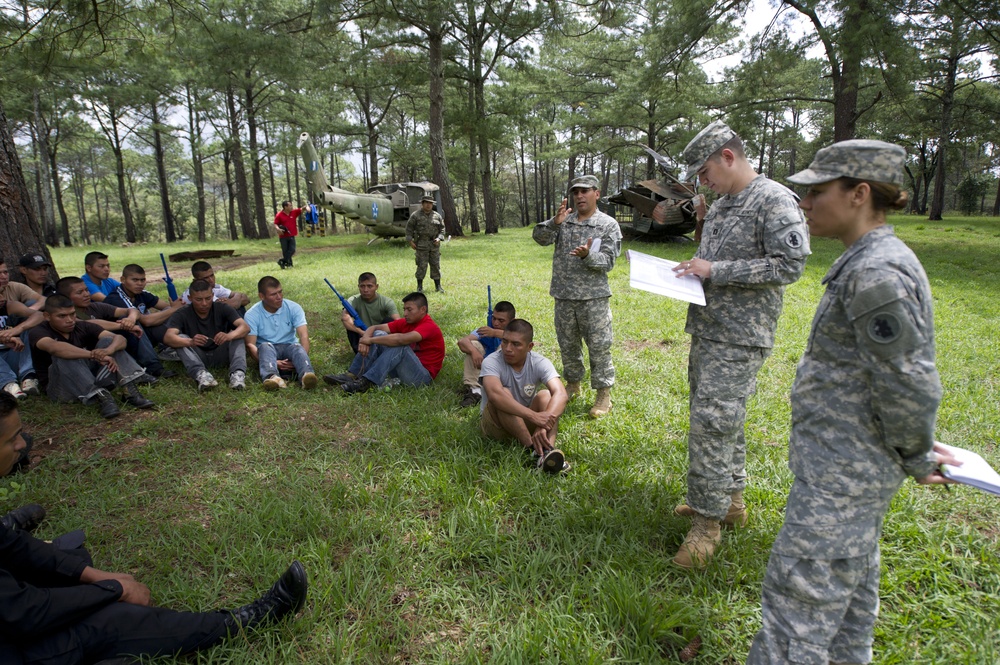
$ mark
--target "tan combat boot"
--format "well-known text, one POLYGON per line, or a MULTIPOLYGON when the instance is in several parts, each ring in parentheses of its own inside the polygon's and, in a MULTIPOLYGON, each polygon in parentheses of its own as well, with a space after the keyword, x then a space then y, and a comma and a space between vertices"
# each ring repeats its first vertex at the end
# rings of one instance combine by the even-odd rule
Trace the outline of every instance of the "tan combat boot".
POLYGON ((702 569, 706 567, 713 557, 717 546, 721 540, 720 522, 696 513, 693 518, 691 527, 673 560, 674 564, 686 569, 702 569))
MULTIPOLYGON (((728 509, 725 517, 722 522, 722 526, 728 529, 739 528, 745 527, 748 521, 748 514, 743 499, 743 491, 741 490, 731 494, 731 504, 728 509)), ((674 515, 686 517, 692 517, 697 514, 696 511, 686 504, 680 504, 674 508, 674 515)))
POLYGON ((610 387, 598 388, 594 406, 590 409, 589 414, 591 418, 599 418, 608 414, 612 407, 610 392, 610 387))
POLYGON ((581 385, 579 381, 573 381, 566 383, 566 389, 568 396, 570 400, 574 399, 580 394, 581 390, 581 385))

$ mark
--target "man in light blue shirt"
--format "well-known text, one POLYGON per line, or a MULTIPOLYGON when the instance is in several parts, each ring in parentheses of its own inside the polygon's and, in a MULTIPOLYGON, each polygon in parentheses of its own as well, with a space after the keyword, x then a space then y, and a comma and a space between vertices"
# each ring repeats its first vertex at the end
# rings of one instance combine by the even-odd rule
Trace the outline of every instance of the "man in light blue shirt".
POLYGON ((281 283, 273 276, 266 276, 258 281, 259 302, 249 309, 244 319, 251 328, 246 338, 247 351, 259 362, 259 370, 265 390, 273 391, 287 387, 280 373, 295 374, 304 389, 313 389, 319 383, 308 356, 309 342, 306 319, 302 307, 293 301, 284 299, 281 283))
POLYGON ((85 274, 81 276, 93 300, 99 302, 103 302, 106 296, 110 295, 120 286, 120 282, 110 277, 110 265, 108 255, 98 251, 92 251, 85 255, 85 274))

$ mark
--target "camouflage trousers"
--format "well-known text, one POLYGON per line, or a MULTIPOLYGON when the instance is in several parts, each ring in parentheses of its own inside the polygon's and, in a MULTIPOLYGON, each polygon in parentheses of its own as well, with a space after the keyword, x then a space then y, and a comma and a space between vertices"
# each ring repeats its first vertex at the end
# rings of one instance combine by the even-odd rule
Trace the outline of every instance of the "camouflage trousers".
POLYGON ((692 336, 689 359, 690 413, 688 448, 687 504, 701 515, 719 520, 725 518, 733 491, 744 490, 746 477, 745 467, 746 447, 744 431, 747 399, 755 390, 757 373, 770 353, 770 349, 729 344, 692 336))
POLYGON ((610 297, 584 300, 555 299, 554 319, 557 338, 563 365, 563 379, 568 382, 581 382, 586 374, 581 341, 586 341, 590 360, 591 384, 594 389, 614 386, 615 372, 611 355, 613 337, 610 297))
POLYGON ((415 254, 416 268, 415 276, 418 281, 422 281, 427 271, 428 263, 430 266, 430 276, 435 282, 441 280, 440 267, 440 247, 432 245, 429 247, 422 247, 418 244, 415 254))
POLYGON ((865 556, 844 559, 818 560, 784 556, 771 551, 762 588, 762 627, 755 637, 747 661, 747 665, 772 665, 785 664, 826 665, 830 663, 868 663, 872 660, 873 629, 879 606, 880 553, 876 542, 873 552, 865 556))

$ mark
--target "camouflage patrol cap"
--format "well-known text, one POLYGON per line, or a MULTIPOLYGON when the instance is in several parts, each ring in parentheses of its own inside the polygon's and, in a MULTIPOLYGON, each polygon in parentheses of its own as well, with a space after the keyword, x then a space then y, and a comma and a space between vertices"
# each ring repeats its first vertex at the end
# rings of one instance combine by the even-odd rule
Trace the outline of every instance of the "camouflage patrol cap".
POLYGON ((898 186, 903 186, 903 167, 906 156, 905 149, 898 145, 876 140, 848 140, 833 144, 818 151, 808 168, 787 178, 790 182, 802 185, 809 185, 827 182, 843 177, 847 177, 891 184, 898 186))
POLYGON ((727 142, 738 135, 730 127, 723 122, 718 120, 711 123, 703 129, 688 143, 681 155, 687 164, 687 169, 681 180, 686 181, 690 180, 709 158, 727 142))
POLYGON ((600 184, 598 178, 594 175, 584 175, 571 180, 570 190, 579 188, 592 189, 599 189, 600 184))
POLYGON ((425 194, 421 199, 421 203, 423 202, 427 202, 436 203, 436 199, 433 196, 425 194))

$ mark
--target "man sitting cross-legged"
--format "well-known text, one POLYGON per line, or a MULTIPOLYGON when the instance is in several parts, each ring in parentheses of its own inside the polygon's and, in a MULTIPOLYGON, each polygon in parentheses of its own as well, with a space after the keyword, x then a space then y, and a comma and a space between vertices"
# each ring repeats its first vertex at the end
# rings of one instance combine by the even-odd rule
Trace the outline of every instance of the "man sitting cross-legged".
POLYGON ((164 340, 168 346, 175 348, 189 376, 196 381, 199 392, 211 389, 219 384, 206 367, 229 366, 229 387, 238 391, 245 389, 246 359, 246 346, 242 341, 250 331, 250 327, 233 308, 220 301, 215 302, 211 285, 206 280, 195 280, 190 287, 190 304, 179 309, 168 321, 164 340))
MULTIPOLYGON (((358 293, 347 300, 359 315, 365 325, 370 326, 389 322, 400 319, 396 306, 391 298, 377 293, 379 286, 376 276, 370 272, 364 272, 358 278, 358 293)), ((347 333, 348 339, 354 353, 358 353, 358 342, 364 333, 354 322, 353 318, 344 308, 341 315, 341 321, 347 333)))
POLYGON ((480 403, 482 395, 479 376, 484 358, 498 349, 506 327, 517 315, 514 307, 509 301, 499 301, 493 310, 490 326, 483 326, 473 331, 468 335, 457 340, 457 345, 464 355, 463 364, 463 398, 460 403, 460 407, 471 407, 480 403))
POLYGON ((277 390, 287 387, 281 373, 295 373, 304 389, 314 389, 319 382, 309 359, 308 353, 310 346, 306 317, 301 306, 290 300, 284 299, 281 283, 272 276, 266 276, 258 281, 258 294, 260 301, 247 312, 245 319, 250 329, 246 339, 246 346, 252 357, 258 361, 260 374, 265 390, 277 390))
POLYGON ((548 473, 558 473, 570 469, 561 451, 555 447, 559 420, 568 401, 568 395, 558 373, 551 362, 540 354, 533 352, 533 326, 523 319, 515 319, 508 324, 503 334, 500 353, 491 354, 483 361, 480 375, 484 394, 481 409, 480 429, 485 436, 499 440, 515 438, 525 447, 533 450, 538 460, 537 466, 548 473), (546 389, 537 390, 538 384, 544 384, 546 389))
POLYGON ((148 375, 145 382, 152 382, 149 377, 158 378, 162 376, 168 378, 177 375, 171 370, 165 370, 157 355, 152 343, 139 323, 139 311, 134 308, 115 307, 104 302, 95 302, 84 280, 77 277, 65 277, 56 282, 56 291, 69 298, 75 307, 77 318, 83 321, 89 321, 105 329, 125 337, 127 353, 143 367, 148 375))
POLYGON ((120 413, 113 396, 108 390, 118 386, 123 388, 125 402, 139 409, 151 408, 155 405, 138 391, 135 382, 145 375, 144 371, 125 351, 126 343, 124 338, 89 322, 77 320, 72 300, 60 294, 47 297, 43 311, 45 322, 32 329, 29 334, 33 363, 42 388, 52 401, 68 403, 79 401, 85 404, 97 403, 102 417, 113 418, 120 413))
POLYGON ((398 378, 403 386, 428 386, 439 372, 445 355, 445 346, 441 330, 427 313, 428 303, 423 293, 413 292, 403 298, 403 319, 369 327, 359 342, 359 349, 347 373, 324 377, 325 382, 342 385, 345 393, 366 393, 371 387, 381 385, 390 377, 398 378))

